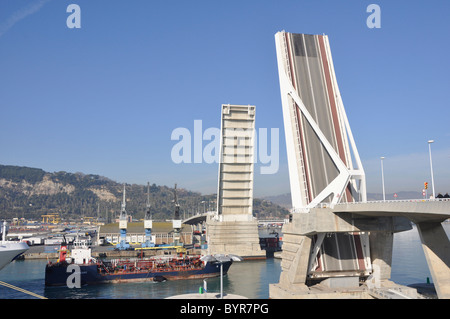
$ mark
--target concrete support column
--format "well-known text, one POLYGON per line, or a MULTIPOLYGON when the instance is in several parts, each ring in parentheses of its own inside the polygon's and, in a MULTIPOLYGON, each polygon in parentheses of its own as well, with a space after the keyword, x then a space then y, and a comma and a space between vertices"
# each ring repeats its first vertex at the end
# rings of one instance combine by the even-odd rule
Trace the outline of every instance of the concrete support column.
POLYGON ((283 257, 282 262, 282 272, 280 276, 280 282, 284 287, 288 288, 292 285, 305 285, 307 278, 311 244, 311 238, 308 236, 297 236, 289 234, 284 236, 283 240, 290 240, 291 242, 287 241, 285 249, 282 254, 283 257))
POLYGON ((450 299, 450 243, 447 235, 441 223, 439 222, 423 222, 416 224, 418 229, 426 259, 430 270, 437 294, 439 299, 450 299))
MULTIPOLYGON (((282 271, 280 275, 279 283, 269 285, 269 294, 271 299, 282 299, 301 298, 309 293, 306 283, 311 246, 312 241, 310 236, 306 236, 298 234, 298 228, 292 223, 288 223, 283 226, 283 248, 281 265, 282 271)), ((296 220, 299 215, 294 215, 292 219, 296 220)))
POLYGON ((260 248, 257 221, 245 222, 230 222, 208 221, 207 226, 209 239, 208 246, 209 254, 235 254, 245 259, 265 259, 266 255, 265 251, 260 248))
POLYGON ((374 276, 381 281, 385 280, 389 280, 391 276, 392 257, 393 247, 393 232, 371 232, 369 238, 372 264, 374 271, 374 276))

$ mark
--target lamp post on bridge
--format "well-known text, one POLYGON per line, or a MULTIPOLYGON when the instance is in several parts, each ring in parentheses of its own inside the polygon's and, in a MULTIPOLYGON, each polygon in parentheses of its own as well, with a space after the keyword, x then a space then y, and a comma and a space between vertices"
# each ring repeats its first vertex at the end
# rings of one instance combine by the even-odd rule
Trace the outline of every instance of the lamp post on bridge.
POLYGON ((429 152, 430 161, 431 175, 432 189, 433 199, 435 198, 435 194, 434 179, 433 169, 432 162, 431 148, 431 144, 434 143, 434 140, 428 140, 429 152))
POLYGON ((383 201, 385 201, 385 191, 384 178, 384 174, 383 161, 385 157, 380 157, 381 161, 381 165, 382 179, 382 185, 383 197, 383 201))
POLYGON ((200 202, 203 204, 204 212, 202 213, 206 213, 206 201, 204 200, 200 202))

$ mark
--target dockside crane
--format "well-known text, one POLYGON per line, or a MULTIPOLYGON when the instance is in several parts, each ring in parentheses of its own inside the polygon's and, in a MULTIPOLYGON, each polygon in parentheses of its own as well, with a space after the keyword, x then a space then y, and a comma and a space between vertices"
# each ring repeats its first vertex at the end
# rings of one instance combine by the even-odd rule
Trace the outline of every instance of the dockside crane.
POLYGON ((149 183, 148 181, 147 188, 147 199, 146 208, 147 208, 144 219, 145 238, 145 242, 142 245, 143 248, 150 247, 155 247, 155 243, 152 239, 152 223, 151 208, 149 190, 149 183))
POLYGON ((176 190, 177 184, 175 184, 174 193, 174 197, 175 209, 174 218, 172 222, 173 226, 174 233, 173 238, 174 242, 173 243, 174 246, 181 246, 180 239, 181 226, 180 211, 180 206, 177 199, 177 194, 176 190))
POLYGON ((118 244, 116 245, 116 249, 121 250, 126 250, 130 249, 130 245, 126 242, 127 226, 127 222, 128 218, 126 210, 126 193, 125 186, 124 184, 123 195, 123 201, 121 207, 121 211, 119 219, 120 240, 118 244))

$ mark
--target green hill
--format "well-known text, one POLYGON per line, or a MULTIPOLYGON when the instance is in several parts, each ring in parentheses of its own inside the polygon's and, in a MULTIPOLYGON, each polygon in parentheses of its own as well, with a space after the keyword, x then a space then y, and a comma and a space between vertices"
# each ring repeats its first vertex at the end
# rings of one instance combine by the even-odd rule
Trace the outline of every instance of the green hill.
MULTIPOLYGON (((68 219, 84 216, 100 217, 111 220, 119 215, 121 207, 123 185, 105 177, 91 174, 60 172, 49 173, 37 168, 0 165, 0 218, 24 217, 30 219, 39 219, 41 214, 59 213, 61 217, 68 219)), ((174 188, 152 184, 150 188, 150 199, 152 215, 155 220, 169 219, 173 217, 174 207, 174 188)), ((177 187, 177 194, 182 216, 210 209, 215 210, 216 194, 205 195, 177 187)), ((147 185, 126 184, 127 212, 135 219, 143 218, 146 210, 147 190, 147 185)), ((259 218, 283 218, 289 211, 267 200, 254 199, 254 215, 259 218)))

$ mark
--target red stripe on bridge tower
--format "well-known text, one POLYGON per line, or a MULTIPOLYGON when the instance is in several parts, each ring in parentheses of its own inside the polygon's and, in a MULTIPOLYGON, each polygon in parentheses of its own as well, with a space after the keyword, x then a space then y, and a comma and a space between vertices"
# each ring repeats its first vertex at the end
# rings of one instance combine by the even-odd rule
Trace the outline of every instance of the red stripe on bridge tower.
MULTIPOLYGON (((337 112, 337 105, 334 93, 332 84, 329 64, 326 53, 324 42, 324 36, 318 35, 318 40, 320 51, 321 58, 326 82, 327 92, 330 103, 331 110, 334 127, 338 149, 338 153, 342 161, 347 165, 347 160, 346 160, 342 138, 342 135, 337 112)), ((349 184, 346 189, 347 201, 349 202, 353 201, 350 190, 349 191, 349 184)), ((340 194, 341 196, 344 194, 340 194)))

